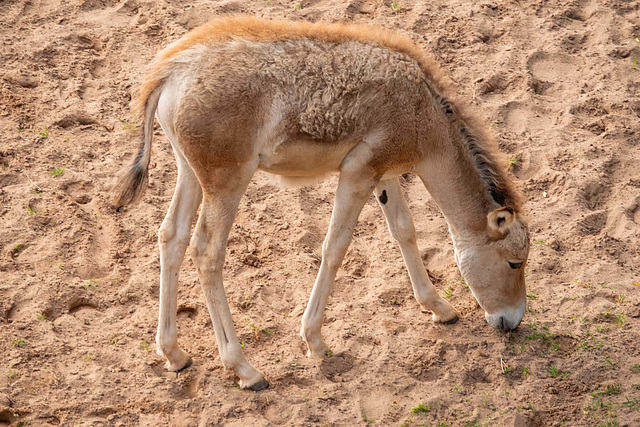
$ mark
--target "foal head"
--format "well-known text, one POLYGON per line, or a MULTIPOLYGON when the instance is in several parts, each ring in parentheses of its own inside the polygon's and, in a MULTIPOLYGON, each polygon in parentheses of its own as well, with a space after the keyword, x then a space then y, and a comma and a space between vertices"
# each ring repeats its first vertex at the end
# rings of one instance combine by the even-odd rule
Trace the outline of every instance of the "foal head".
POLYGON ((455 242, 455 259, 462 274, 479 304, 485 311, 485 317, 491 326, 506 332, 514 329, 518 326, 524 315, 526 303, 525 267, 529 251, 529 235, 527 225, 517 217, 516 212, 508 207, 501 207, 488 214, 486 228, 455 242))

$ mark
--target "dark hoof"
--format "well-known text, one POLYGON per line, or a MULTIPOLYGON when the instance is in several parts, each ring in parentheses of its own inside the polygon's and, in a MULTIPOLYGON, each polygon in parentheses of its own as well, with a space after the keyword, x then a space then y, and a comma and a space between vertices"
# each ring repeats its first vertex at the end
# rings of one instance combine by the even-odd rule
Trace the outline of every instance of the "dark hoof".
POLYGON ((457 316, 447 321, 441 323, 444 324, 448 324, 446 325, 454 324, 459 321, 459 316, 457 316))
POLYGON ((250 390, 252 390, 256 392, 269 388, 269 384, 267 380, 265 379, 261 379, 263 380, 259 381, 251 386, 247 387, 250 390))
POLYGON ((177 373, 181 372, 185 370, 191 366, 193 362, 191 358, 190 356, 187 362, 183 367, 176 371, 176 373, 177 373))

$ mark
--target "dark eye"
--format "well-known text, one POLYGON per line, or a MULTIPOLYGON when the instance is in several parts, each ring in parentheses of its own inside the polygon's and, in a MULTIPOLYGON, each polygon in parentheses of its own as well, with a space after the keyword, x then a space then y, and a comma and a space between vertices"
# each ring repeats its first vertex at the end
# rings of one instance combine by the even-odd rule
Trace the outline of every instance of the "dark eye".
POLYGON ((522 266, 523 262, 510 262, 508 261, 510 268, 514 269, 518 269, 522 266))

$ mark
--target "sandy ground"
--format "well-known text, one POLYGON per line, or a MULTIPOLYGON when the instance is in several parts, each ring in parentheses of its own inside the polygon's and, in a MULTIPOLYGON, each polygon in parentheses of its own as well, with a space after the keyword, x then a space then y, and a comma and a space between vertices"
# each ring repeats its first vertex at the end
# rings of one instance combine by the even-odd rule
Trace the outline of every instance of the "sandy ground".
POLYGON ((456 0, 412 1, 262 0, 256 1, 4 0, 0 6, 0 421, 17 425, 536 425, 640 425, 640 284, 640 182, 640 64, 640 2, 606 0, 456 0), (257 175, 242 202, 230 239, 225 273, 227 290, 238 333, 249 359, 270 379, 271 389, 258 393, 239 390, 231 373, 222 369, 211 324, 191 260, 183 264, 179 302, 180 345, 193 356, 194 366, 179 374, 165 372, 155 349, 159 265, 156 233, 171 198, 176 176, 175 163, 166 138, 156 131, 148 192, 141 203, 116 213, 109 202, 115 175, 137 148, 136 124, 128 105, 145 66, 157 50, 212 17, 234 12, 298 20, 374 22, 404 32, 436 56, 464 96, 486 116, 519 187, 523 189, 532 232, 532 248, 527 269, 528 310, 518 330, 505 335, 489 327, 458 272, 444 219, 418 180, 408 177, 403 183, 416 223, 423 260, 439 290, 464 316, 456 325, 437 325, 418 308, 398 249, 373 198, 366 205, 328 306, 323 334, 335 353, 324 361, 308 360, 297 332, 318 266, 322 239, 328 225, 336 179, 301 189, 278 189, 263 175, 257 175))

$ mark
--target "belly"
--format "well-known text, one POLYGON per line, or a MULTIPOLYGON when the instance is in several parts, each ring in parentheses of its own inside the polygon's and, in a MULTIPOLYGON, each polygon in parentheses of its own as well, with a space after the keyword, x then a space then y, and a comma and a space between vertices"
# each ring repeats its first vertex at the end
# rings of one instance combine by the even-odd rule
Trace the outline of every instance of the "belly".
POLYGON ((339 171, 343 159, 356 143, 346 141, 327 143, 311 141, 291 141, 280 144, 275 147, 263 149, 259 155, 260 162, 258 168, 266 172, 287 177, 321 177, 331 173, 339 171))

